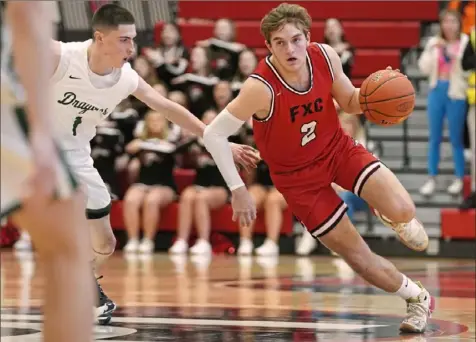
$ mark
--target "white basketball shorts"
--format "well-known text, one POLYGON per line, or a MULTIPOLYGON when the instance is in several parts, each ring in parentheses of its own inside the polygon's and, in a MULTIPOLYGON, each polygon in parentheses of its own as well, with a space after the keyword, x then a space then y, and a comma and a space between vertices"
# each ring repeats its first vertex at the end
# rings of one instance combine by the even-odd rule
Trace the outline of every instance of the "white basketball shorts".
MULTIPOLYGON (((22 109, 9 105, 2 104, 0 117, 1 121, 0 131, 1 141, 0 162, 1 168, 0 179, 1 179, 0 214, 2 219, 21 207, 22 195, 25 191, 26 183, 33 169, 32 154, 28 140, 28 126, 26 114, 22 109)), ((76 191, 78 184, 75 179, 64 160, 56 166, 57 181, 56 198, 68 198, 76 191)))
POLYGON ((111 196, 109 191, 99 173, 94 167, 94 162, 90 154, 90 148, 83 148, 85 149, 65 150, 63 152, 68 164, 72 171, 78 181, 87 192, 87 208, 86 212, 88 219, 98 219, 106 216, 110 213, 111 205, 111 196))

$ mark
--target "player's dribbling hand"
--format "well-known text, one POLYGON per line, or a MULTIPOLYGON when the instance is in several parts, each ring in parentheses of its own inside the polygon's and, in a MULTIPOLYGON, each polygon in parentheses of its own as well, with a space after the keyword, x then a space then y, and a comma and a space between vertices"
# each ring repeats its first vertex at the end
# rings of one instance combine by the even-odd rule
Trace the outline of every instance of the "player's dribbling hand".
POLYGON ((256 218, 256 205, 253 199, 245 186, 239 188, 232 191, 232 198, 231 202, 233 210, 233 221, 238 221, 241 226, 249 226, 256 218))
POLYGON ((230 146, 232 151, 234 162, 241 167, 247 172, 250 172, 254 167, 255 169, 257 164, 261 159, 257 150, 250 146, 231 143, 230 142, 230 146))

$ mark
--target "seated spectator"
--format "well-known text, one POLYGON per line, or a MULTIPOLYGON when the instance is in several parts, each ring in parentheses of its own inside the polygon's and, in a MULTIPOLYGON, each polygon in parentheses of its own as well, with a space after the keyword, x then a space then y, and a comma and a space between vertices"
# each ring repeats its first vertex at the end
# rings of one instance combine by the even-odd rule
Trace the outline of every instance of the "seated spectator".
POLYGON ((429 40, 424 49, 418 62, 421 72, 429 77, 430 91, 428 97, 429 146, 428 155, 428 164, 429 178, 419 190, 422 195, 429 196, 433 194, 436 188, 436 179, 440 157, 440 145, 442 140, 444 119, 448 117, 449 134, 453 152, 453 157, 455 168, 455 178, 446 191, 454 196, 462 192, 465 163, 463 138, 466 114, 466 95, 467 81, 461 67, 461 60, 468 37, 461 32, 461 19, 459 13, 452 11, 443 11, 440 17, 440 33, 429 40))
POLYGON ((176 199, 176 188, 173 176, 173 170, 175 166, 174 154, 176 150, 176 146, 168 141, 169 128, 168 123, 164 116, 151 110, 146 116, 141 137, 130 142, 126 147, 128 153, 136 157, 140 164, 137 182, 129 187, 125 195, 123 212, 125 225, 129 240, 124 248, 124 252, 135 252, 152 253, 155 245, 154 241, 161 210, 176 199), (144 237, 139 244, 139 230, 142 221, 144 237), (140 218, 142 208, 142 220, 140 218))
POLYGON ((156 75, 166 86, 170 90, 175 90, 175 86, 171 82, 172 79, 185 73, 188 67, 189 52, 188 51, 183 44, 178 25, 174 23, 166 23, 163 27, 161 34, 161 40, 157 48, 144 48, 143 51, 144 55, 156 70, 156 75))
POLYGON ((251 74, 252 74, 256 67, 258 62, 256 54, 250 49, 245 49, 240 53, 238 61, 238 69, 235 75, 232 80, 231 86, 233 94, 233 97, 236 97, 240 90, 243 84, 249 76, 251 74))
MULTIPOLYGON (((262 256, 275 256, 279 254, 279 241, 280 231, 283 220, 283 210, 287 208, 287 204, 283 196, 275 188, 271 179, 268 167, 262 160, 256 168, 251 180, 251 184, 248 188, 251 195, 255 201, 257 210, 263 210, 265 218, 266 234, 266 240, 261 246, 255 249, 256 254, 262 256)), ((240 244, 237 253, 240 255, 251 255, 253 251, 252 233, 255 222, 248 226, 240 226, 240 244)))
POLYGON ((113 199, 118 199, 121 197, 121 193, 117 171, 115 167, 117 158, 118 158, 124 153, 124 137, 121 131, 117 127, 117 125, 110 116, 108 119, 103 121, 96 129, 96 135, 91 142, 91 156, 94 162, 94 166, 98 171, 113 199))
POLYGON ((214 68, 214 73, 221 79, 230 81, 235 74, 238 66, 238 54, 246 47, 242 44, 235 42, 236 32, 235 26, 233 21, 228 19, 218 19, 215 25, 214 32, 214 37, 210 38, 206 40, 197 42, 198 46, 209 48, 212 54, 211 58, 214 68))
POLYGON ((171 82, 176 88, 186 94, 189 106, 189 110, 199 118, 202 118, 203 113, 209 108, 210 108, 213 102, 213 87, 219 80, 212 72, 209 55, 206 49, 202 47, 196 46, 191 50, 190 67, 190 72, 172 79, 171 82))
MULTIPOLYGON (((224 110, 229 103, 233 98, 231 87, 231 84, 227 81, 220 81, 213 87, 213 106, 209 110, 213 112, 215 116, 219 114, 222 110, 224 110)), ((246 136, 246 127, 243 127, 234 134, 229 137, 229 141, 233 143, 242 144, 246 136)))
MULTIPOLYGON (((196 177, 193 185, 186 188, 182 193, 179 200, 179 207, 177 239, 168 252, 175 254, 182 254, 187 252, 188 248, 188 241, 192 225, 196 226, 198 237, 196 243, 190 249, 191 254, 201 254, 210 255, 212 248, 209 241, 211 226, 211 210, 218 209, 225 205, 229 201, 230 193, 224 180, 213 159, 204 146, 200 138, 188 150, 195 156, 196 168, 196 177)), ((205 124, 209 124, 217 115, 212 111, 207 111, 202 120, 205 124)))

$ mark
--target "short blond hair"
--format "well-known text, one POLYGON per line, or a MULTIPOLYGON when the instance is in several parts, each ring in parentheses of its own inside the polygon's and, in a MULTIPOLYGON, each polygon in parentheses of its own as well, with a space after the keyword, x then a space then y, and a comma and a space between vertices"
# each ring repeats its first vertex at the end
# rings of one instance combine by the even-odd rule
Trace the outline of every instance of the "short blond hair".
POLYGON ((312 22, 312 20, 306 8, 296 4, 281 3, 278 7, 274 8, 262 18, 260 30, 268 43, 270 42, 271 34, 279 29, 284 25, 291 22, 304 31, 302 32, 307 35, 310 29, 312 22))

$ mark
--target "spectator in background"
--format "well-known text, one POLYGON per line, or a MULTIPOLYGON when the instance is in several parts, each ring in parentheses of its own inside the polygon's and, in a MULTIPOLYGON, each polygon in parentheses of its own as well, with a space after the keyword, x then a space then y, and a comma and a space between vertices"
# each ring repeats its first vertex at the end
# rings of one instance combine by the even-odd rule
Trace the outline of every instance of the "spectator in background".
POLYGON ((233 21, 228 19, 218 19, 215 25, 214 32, 214 37, 210 38, 206 40, 197 42, 197 45, 210 49, 211 57, 215 73, 220 79, 227 80, 231 80, 235 74, 238 66, 238 57, 240 53, 246 47, 242 44, 235 42, 236 34, 235 26, 233 21))
MULTIPOLYGON (((204 146, 202 140, 198 139, 189 149, 190 153, 195 156, 196 174, 194 184, 184 189, 180 197, 179 204, 178 220, 177 239, 168 252, 174 254, 182 254, 187 253, 188 247, 188 240, 192 226, 195 225, 198 234, 198 238, 195 244, 190 249, 191 254, 211 255, 212 249, 209 239, 211 228, 211 210, 219 209, 229 201, 230 197, 230 193, 220 172, 213 159, 204 146)), ((203 116, 202 120, 205 124, 209 124, 216 116, 216 112, 209 110, 203 116)))
POLYGON ((476 83, 476 29, 473 27, 469 41, 464 51, 462 59, 462 68, 466 71, 470 71, 470 74, 468 78, 468 88, 467 95, 469 107, 468 116, 467 120, 468 124, 470 139, 471 150, 472 154, 471 159, 471 178, 472 192, 470 196, 464 200, 460 207, 463 210, 472 208, 476 208, 476 132, 476 89, 475 91, 476 83))
POLYGON ((354 60, 354 50, 350 43, 347 41, 342 25, 339 20, 332 18, 327 20, 325 24, 324 35, 324 43, 329 45, 336 51, 340 58, 344 72, 349 79, 351 79, 352 73, 352 68, 354 60))
POLYGON ((233 97, 236 97, 240 90, 243 84, 249 76, 251 74, 252 74, 256 67, 258 62, 257 57, 253 50, 249 49, 245 49, 239 54, 238 63, 238 68, 236 73, 232 80, 231 86, 233 94, 233 97))
POLYGON ((429 77, 430 90, 428 98, 429 145, 428 158, 429 178, 420 189, 421 194, 427 196, 432 195, 435 190, 440 156, 440 144, 442 139, 444 118, 447 117, 455 167, 455 180, 447 187, 448 194, 457 195, 462 191, 465 164, 464 155, 464 131, 466 112, 466 97, 467 81, 461 66, 461 60, 463 52, 468 40, 467 36, 461 32, 461 19, 458 12, 450 11, 443 11, 440 17, 440 33, 436 36, 430 38, 423 51, 418 62, 421 72, 429 77))
POLYGON ((99 173, 113 199, 119 199, 121 194, 116 166, 116 160, 124 153, 124 136, 118 127, 116 122, 110 116, 96 127, 96 135, 91 142, 91 156, 94 162, 94 166, 99 173))
MULTIPOLYGON (((249 188, 250 193, 256 204, 257 210, 263 210, 264 214, 264 220, 266 228, 266 240, 261 246, 255 249, 255 253, 260 256, 275 256, 279 255, 279 242, 280 232, 283 220, 283 210, 287 208, 287 204, 281 193, 274 187, 267 164, 262 160, 257 166, 253 173, 250 173, 249 188)), ((252 237, 255 220, 250 226, 240 226, 240 244, 237 251, 237 255, 252 255, 254 247, 252 237)))
POLYGON ((213 105, 213 86, 218 83, 219 79, 212 72, 210 57, 207 48, 196 46, 191 50, 190 65, 190 72, 172 79, 171 82, 176 88, 186 94, 189 105, 189 110, 199 118, 202 118, 203 113, 213 105))
POLYGON ((163 27, 161 34, 161 40, 157 48, 144 48, 143 51, 144 55, 156 70, 156 74, 160 81, 164 83, 169 90, 175 90, 174 85, 170 82, 174 78, 184 74, 188 67, 188 63, 189 55, 188 51, 183 44, 179 28, 177 24, 173 23, 166 23, 163 27))
MULTIPOLYGON (((154 69, 147 59, 142 55, 138 55, 132 63, 133 68, 138 74, 141 77, 149 84, 153 87, 158 81, 154 69)), ((145 114, 149 109, 149 107, 141 101, 134 96, 130 96, 131 107, 135 109, 138 113, 141 118, 143 118, 145 114)))
POLYGON ((133 252, 150 253, 154 251, 155 244, 154 242, 161 210, 173 201, 176 197, 176 188, 173 176, 173 170, 175 166, 174 153, 176 149, 174 144, 168 142, 169 128, 168 123, 164 116, 154 111, 149 111, 146 115, 141 137, 130 142, 126 147, 128 153, 136 157, 140 164, 139 175, 136 183, 130 186, 125 195, 123 212, 125 225, 129 240, 124 248, 124 252, 133 252), (144 231, 144 237, 139 244, 139 229, 141 222, 140 215, 142 207, 142 223, 144 231))

